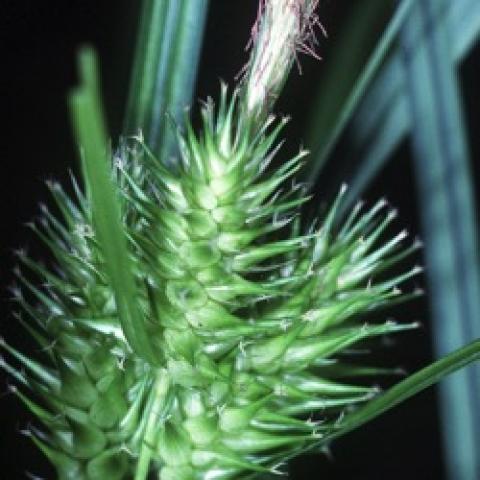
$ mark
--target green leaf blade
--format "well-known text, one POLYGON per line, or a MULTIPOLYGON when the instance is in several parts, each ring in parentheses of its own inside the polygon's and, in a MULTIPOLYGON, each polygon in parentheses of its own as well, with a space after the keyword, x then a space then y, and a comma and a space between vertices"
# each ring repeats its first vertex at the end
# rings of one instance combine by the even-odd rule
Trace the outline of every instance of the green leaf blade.
MULTIPOLYGON (((316 127, 318 120, 313 116, 308 129, 308 144, 312 151, 312 164, 307 172, 315 172, 315 180, 325 164, 330 161, 333 149, 348 125, 352 126, 349 138, 349 159, 356 158, 355 162, 339 166, 338 170, 343 175, 339 178, 330 178, 328 183, 332 185, 332 192, 327 187, 326 196, 331 197, 340 182, 348 181, 349 190, 341 211, 347 210, 370 184, 372 180, 392 157, 392 153, 406 137, 412 128, 411 120, 407 107, 407 97, 405 91, 405 75, 399 50, 395 45, 401 28, 395 28, 395 36, 387 58, 381 60, 377 69, 367 83, 357 82, 350 93, 335 121, 331 121, 332 126, 321 132, 316 127), (331 144, 330 151, 320 155, 319 145, 331 144), (346 107, 349 102, 353 109, 346 114, 346 107), (363 84, 365 88, 360 93, 359 89, 363 84), (341 120, 343 114, 345 121, 341 120)), ((480 33, 480 3, 473 0, 458 0, 456 3, 448 2, 444 10, 433 26, 434 31, 438 28, 447 28, 451 41, 451 51, 457 67, 473 46, 480 33)), ((410 8, 403 13, 398 6, 396 15, 406 20, 410 8)), ((332 74, 333 84, 340 74, 332 74)), ((395 17, 393 17, 388 29, 392 29, 395 17)), ((367 77, 366 70, 359 78, 367 77)), ((370 62, 376 56, 373 52, 370 62)), ((388 37, 386 31, 383 38, 388 37)))
POLYGON ((142 128, 147 144, 161 161, 168 162, 170 156, 176 152, 176 138, 171 126, 167 120, 167 113, 179 127, 183 122, 183 110, 190 104, 193 95, 209 0, 180 0, 173 2, 166 0, 145 0, 139 31, 139 36, 124 125, 124 133, 130 135, 142 128))
POLYGON ((136 353, 152 363, 156 363, 156 356, 153 351, 136 298, 137 292, 133 272, 133 267, 120 217, 119 199, 111 178, 109 164, 107 136, 96 76, 96 61, 93 51, 87 49, 82 51, 79 58, 82 83, 70 96, 70 105, 74 129, 83 152, 82 162, 87 190, 92 207, 95 231, 105 259, 106 267, 113 291, 121 324, 129 344, 136 353))
POLYGON ((339 431, 332 434, 329 439, 341 436, 357 428, 425 389, 438 382, 446 376, 457 371, 469 364, 480 360, 480 340, 476 340, 426 367, 400 382, 378 397, 352 413, 346 415, 342 421, 338 424, 339 431))
MULTIPOLYGON (((391 49, 401 27, 408 17, 409 12, 413 4, 412 0, 402 0, 380 40, 367 62, 346 99, 335 113, 336 117, 328 121, 326 129, 320 121, 323 130, 319 131, 316 119, 312 118, 312 123, 309 129, 309 143, 312 147, 312 158, 305 172, 306 177, 315 179, 327 161, 341 135, 371 84, 391 49)), ((343 70, 343 65, 339 64, 334 67, 330 83, 334 84, 337 78, 343 70)))

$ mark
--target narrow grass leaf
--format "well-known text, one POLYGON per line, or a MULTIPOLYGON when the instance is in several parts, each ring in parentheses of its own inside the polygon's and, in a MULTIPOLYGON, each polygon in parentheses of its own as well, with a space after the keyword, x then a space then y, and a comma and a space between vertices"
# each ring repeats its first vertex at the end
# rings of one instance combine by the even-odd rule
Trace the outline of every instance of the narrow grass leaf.
MULTIPOLYGON (((389 160, 397 147, 405 138, 412 126, 408 108, 403 64, 399 49, 395 48, 372 82, 351 119, 351 129, 349 129, 348 142, 349 159, 355 158, 355 162, 338 166, 338 178, 329 179, 332 191, 325 192, 326 196, 332 196, 337 185, 347 179, 349 188, 340 213, 347 211, 389 160)), ((469 52, 480 33, 480 3, 474 0, 458 0, 458 2, 447 2, 439 13, 431 31, 448 28, 450 40, 450 52, 457 67, 469 52)), ((416 42, 423 41, 417 37, 416 42)))
POLYGON ((105 260, 106 268, 114 293, 120 321, 126 337, 133 350, 142 357, 154 363, 155 358, 137 301, 137 290, 133 273, 133 267, 120 217, 118 195, 113 184, 111 177, 106 128, 101 105, 97 77, 96 59, 92 50, 86 49, 80 53, 79 59, 82 85, 71 93, 70 100, 71 112, 76 135, 81 148, 85 180, 92 205, 94 226, 105 260))
POLYGON ((403 380, 378 397, 372 400, 365 405, 354 412, 344 416, 343 420, 337 423, 338 430, 330 435, 326 436, 325 440, 328 441, 345 434, 372 420, 392 408, 441 380, 446 376, 457 371, 469 364, 480 360, 480 340, 477 340, 455 351, 403 380))
MULTIPOLYGON (((316 124, 311 124, 309 137, 312 146, 312 158, 308 164, 308 168, 305 173, 313 182, 327 161, 332 151, 359 104, 383 63, 393 44, 401 27, 405 21, 413 4, 412 0, 403 0, 398 7, 374 51, 372 53, 365 67, 355 83, 353 88, 340 109, 336 110, 336 117, 328 122, 330 126, 323 131, 317 131, 316 124)), ((338 77, 343 76, 344 64, 338 64, 332 74, 332 83, 338 77)), ((366 16, 364 20, 370 20, 366 16)))
POLYGON ((208 4, 208 0, 180 0, 173 2, 166 0, 144 0, 142 16, 140 24, 137 46, 124 126, 124 134, 135 134, 139 128, 144 132, 146 142, 162 161, 168 161, 168 156, 175 152, 175 136, 166 117, 168 113, 179 126, 183 119, 183 110, 192 100, 208 4))

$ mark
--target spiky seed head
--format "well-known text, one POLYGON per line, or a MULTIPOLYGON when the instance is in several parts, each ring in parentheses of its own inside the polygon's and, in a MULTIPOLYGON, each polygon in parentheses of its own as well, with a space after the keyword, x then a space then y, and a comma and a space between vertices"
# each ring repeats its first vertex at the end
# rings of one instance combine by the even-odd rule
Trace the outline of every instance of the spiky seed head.
POLYGON ((61 480, 145 479, 151 470, 165 480, 233 479, 246 475, 280 474, 283 459, 328 441, 329 433, 342 428, 342 417, 354 407, 370 400, 379 389, 341 380, 376 373, 380 370, 344 364, 342 355, 364 340, 415 328, 418 324, 364 323, 363 315, 406 297, 397 286, 421 272, 417 267, 390 279, 379 274, 416 248, 403 249, 404 232, 383 243, 381 239, 394 216, 384 212, 385 200, 364 212, 359 204, 343 223, 336 218, 347 187, 342 186, 328 213, 303 234, 298 221, 301 206, 310 199, 292 180, 303 163, 304 150, 273 172, 269 166, 281 145, 278 139, 286 120, 277 121, 269 112, 298 50, 308 50, 315 0, 267 0, 262 3, 242 93, 222 87, 218 109, 211 100, 202 109, 203 127, 198 135, 187 120, 185 135, 179 134, 181 160, 175 175, 151 154, 142 136, 122 145, 113 157, 113 175, 121 200, 121 224, 128 241, 128 253, 132 258, 137 302, 160 365, 151 364, 129 346, 122 329, 115 297, 105 264, 105 253, 109 246, 101 243, 92 220, 92 204, 74 184, 76 199, 70 198, 56 182, 49 187, 63 217, 62 221, 43 208, 43 221, 32 227, 54 255, 58 267, 53 271, 21 254, 18 259, 40 279, 40 289, 19 270, 17 277, 25 292, 15 300, 33 322, 21 322, 39 345, 41 358, 29 358, 0 338, 0 347, 10 356, 0 364, 21 385, 14 392, 44 427, 29 427, 28 434, 54 465, 61 480))

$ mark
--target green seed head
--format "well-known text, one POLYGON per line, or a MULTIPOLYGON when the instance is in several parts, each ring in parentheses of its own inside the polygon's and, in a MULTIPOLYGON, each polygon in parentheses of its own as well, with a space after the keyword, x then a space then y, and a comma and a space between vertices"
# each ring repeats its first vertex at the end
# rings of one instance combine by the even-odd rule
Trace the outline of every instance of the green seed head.
POLYGON ((342 382, 346 369, 341 360, 342 351, 365 339, 414 327, 392 323, 367 325, 361 315, 404 298, 397 286, 418 272, 417 268, 392 279, 378 276, 385 268, 404 257, 411 249, 402 249, 405 233, 382 243, 382 234, 393 218, 382 201, 364 213, 357 207, 343 223, 337 225, 336 211, 346 190, 343 186, 330 211, 306 234, 296 235, 292 222, 307 199, 297 187, 288 187, 303 161, 303 152, 273 172, 268 170, 284 122, 269 120, 259 127, 247 122, 236 92, 230 98, 224 86, 218 107, 208 103, 203 109, 203 130, 197 136, 189 125, 179 141, 182 148, 181 169, 175 176, 150 154, 140 137, 119 150, 115 178, 123 198, 121 216, 135 270, 138 307, 144 317, 160 366, 152 365, 134 353, 123 336, 112 290, 104 270, 103 254, 92 226, 89 201, 81 194, 72 200, 57 186, 52 190, 65 219, 62 223, 46 211, 42 228, 33 227, 56 256, 60 274, 46 270, 22 254, 19 259, 47 281, 46 289, 38 289, 19 272, 19 277, 31 294, 17 299, 36 324, 34 334, 44 349, 43 363, 27 358, 8 345, 3 346, 27 368, 16 376, 39 402, 18 391, 19 397, 44 425, 42 432, 32 431, 35 441, 57 468, 60 478, 130 478, 147 450, 151 468, 160 472, 161 478, 237 478, 248 473, 275 472, 282 458, 322 441, 344 409, 366 402, 376 393, 376 389, 342 382))
MULTIPOLYGON (((41 289, 19 270, 18 277, 24 288, 16 297, 28 331, 38 343, 42 354, 30 359, 3 341, 0 345, 22 368, 16 369, 2 359, 0 365, 15 377, 21 387, 14 391, 42 426, 31 430, 32 439, 57 469, 59 479, 83 480, 126 479, 144 480, 151 471, 164 480, 202 480, 244 478, 251 475, 278 474, 283 460, 322 443, 338 430, 342 413, 372 399, 378 388, 343 381, 377 371, 345 364, 343 355, 348 348, 370 338, 414 328, 416 324, 366 323, 365 314, 414 296, 400 293, 399 285, 420 272, 418 267, 389 278, 384 271, 416 249, 403 247, 406 232, 387 240, 381 240, 394 217, 382 200, 367 211, 357 206, 344 221, 337 214, 347 187, 342 186, 331 208, 302 234, 298 220, 302 206, 310 199, 293 179, 305 160, 304 150, 275 170, 269 167, 281 145, 279 138, 286 122, 268 114, 294 59, 294 51, 307 40, 315 0, 281 0, 263 2, 252 54, 241 89, 230 92, 223 84, 217 107, 211 100, 202 107, 203 126, 197 134, 187 119, 185 131, 177 132, 180 155, 178 168, 174 173, 150 152, 142 136, 123 141, 114 156, 112 172, 94 172, 86 161, 86 194, 74 183, 74 199, 55 184, 50 188, 63 218, 59 219, 43 208, 43 222, 31 226, 56 259, 56 269, 45 268, 20 251, 19 261, 41 279, 41 289), (96 174, 105 187, 110 173, 115 187, 113 197, 87 183, 96 174), (112 257, 109 241, 121 250, 126 244, 124 258, 112 257), (105 228, 110 213, 117 215, 110 224, 116 233, 105 228)), ((89 97, 81 90, 74 99, 77 109, 89 108, 89 97)), ((93 139, 85 155, 105 156, 105 152, 93 148, 93 139)))

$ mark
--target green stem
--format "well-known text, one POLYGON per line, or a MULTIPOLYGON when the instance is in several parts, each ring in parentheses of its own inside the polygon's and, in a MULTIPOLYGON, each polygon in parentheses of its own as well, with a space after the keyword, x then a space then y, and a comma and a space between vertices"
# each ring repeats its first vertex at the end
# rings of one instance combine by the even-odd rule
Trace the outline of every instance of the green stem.
POLYGON ((159 419, 161 419, 169 386, 169 377, 166 370, 162 369, 158 371, 152 390, 151 405, 147 422, 145 432, 136 469, 134 480, 146 480, 149 472, 149 468, 153 450, 153 448, 160 425, 159 419))

